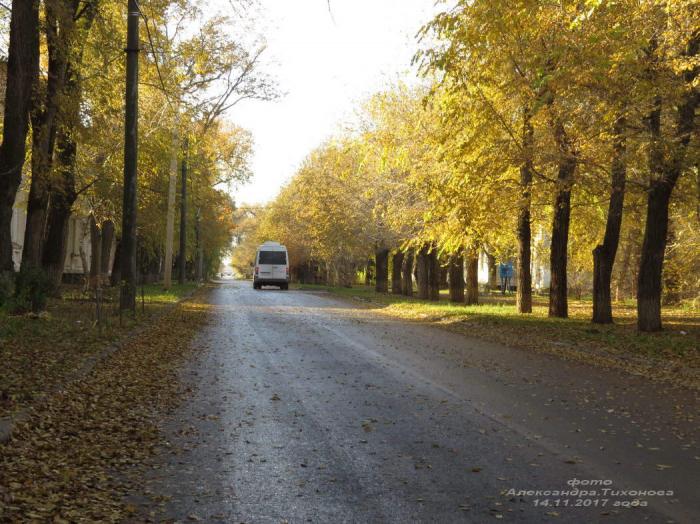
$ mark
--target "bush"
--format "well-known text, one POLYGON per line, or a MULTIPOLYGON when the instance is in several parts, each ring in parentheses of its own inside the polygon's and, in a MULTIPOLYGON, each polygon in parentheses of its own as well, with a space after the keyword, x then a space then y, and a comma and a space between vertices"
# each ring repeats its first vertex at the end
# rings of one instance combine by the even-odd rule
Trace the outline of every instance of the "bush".
POLYGON ((15 287, 15 282, 14 273, 9 271, 5 272, 0 272, 0 306, 2 306, 10 301, 11 297, 14 295, 15 287))
POLYGON ((38 313, 45 309, 48 297, 52 290, 52 284, 47 274, 39 268, 21 269, 16 278, 14 295, 11 303, 13 313, 20 313, 30 312, 38 313))

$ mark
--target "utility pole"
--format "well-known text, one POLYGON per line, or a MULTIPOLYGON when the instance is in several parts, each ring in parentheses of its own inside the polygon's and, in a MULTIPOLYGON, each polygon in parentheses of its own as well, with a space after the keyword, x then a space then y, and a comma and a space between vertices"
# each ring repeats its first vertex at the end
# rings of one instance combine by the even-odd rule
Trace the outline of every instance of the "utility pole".
POLYGON ((201 218, 200 207, 197 207, 196 212, 196 252, 197 250, 196 259, 196 281, 199 283, 203 281, 203 249, 201 233, 201 218))
POLYGON ((164 288, 169 289, 171 285, 172 275, 173 248, 174 236, 175 208, 177 177, 177 164, 179 148, 179 142, 177 130, 177 118, 173 130, 171 154, 169 173, 168 198, 167 202, 166 223, 166 234, 164 268, 164 288))
POLYGON ((136 283, 136 221, 137 199, 137 159, 138 137, 138 82, 139 38, 139 12, 136 0, 128 0, 126 62, 125 127, 124 172, 121 267, 120 310, 131 309, 135 311, 136 283))
POLYGON ((187 229, 187 170, 189 142, 186 136, 183 141, 183 154, 181 170, 181 208, 180 231, 180 243, 179 266, 179 283, 184 285, 186 278, 186 255, 187 229))

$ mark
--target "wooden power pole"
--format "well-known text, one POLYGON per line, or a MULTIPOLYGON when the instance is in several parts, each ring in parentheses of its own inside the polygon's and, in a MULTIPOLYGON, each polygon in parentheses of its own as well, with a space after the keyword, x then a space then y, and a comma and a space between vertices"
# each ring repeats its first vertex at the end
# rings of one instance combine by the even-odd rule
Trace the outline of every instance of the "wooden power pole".
POLYGON ((166 219, 166 234, 164 264, 164 280, 163 284, 165 289, 169 289, 171 285, 173 260, 173 253, 175 214, 175 209, 177 178, 177 164, 179 149, 179 142, 177 130, 177 123, 175 123, 172 136, 172 142, 169 177, 166 219))
POLYGON ((136 285, 136 223, 137 201, 137 160, 138 138, 138 71, 139 49, 139 13, 137 0, 128 0, 126 63, 125 127, 123 206, 121 252, 121 270, 120 309, 135 309, 136 285))
POLYGON ((201 224, 201 216, 200 207, 197 207, 196 212, 196 282, 199 283, 203 282, 203 252, 201 224))
POLYGON ((183 153, 181 171, 181 208, 180 231, 180 240, 179 269, 179 283, 184 284, 186 280, 186 254, 187 232, 187 170, 189 142, 186 136, 183 141, 183 153))

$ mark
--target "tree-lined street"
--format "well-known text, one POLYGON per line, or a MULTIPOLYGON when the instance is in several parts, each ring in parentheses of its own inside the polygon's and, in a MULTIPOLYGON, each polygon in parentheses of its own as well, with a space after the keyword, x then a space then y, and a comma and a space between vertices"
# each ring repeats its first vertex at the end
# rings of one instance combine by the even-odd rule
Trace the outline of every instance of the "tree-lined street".
POLYGON ((165 518, 231 522, 408 522, 484 522, 491 518, 522 521, 692 522, 700 515, 695 489, 698 467, 697 396, 687 391, 648 383, 643 379, 531 352, 510 349, 421 324, 395 320, 376 311, 316 292, 253 291, 248 282, 233 282, 215 289, 208 298, 213 307, 213 322, 199 333, 193 344, 207 349, 183 374, 183 382, 194 389, 190 400, 164 421, 170 445, 155 456, 145 487, 165 503, 163 508, 146 497, 141 511, 165 518), (639 496, 635 491, 673 491, 673 496, 639 496), (549 495, 514 495, 508 491, 543 491, 549 495), (576 480, 610 483, 594 487, 576 484, 576 480), (598 495, 573 495, 575 490, 597 490, 598 495), (636 499, 647 507, 624 508, 615 504, 633 504, 636 499), (566 496, 551 495, 557 490, 571 492, 566 496))
POLYGON ((3 0, 0 8, 0 524, 32 522, 487 522, 492 519, 528 522, 699 522, 700 260, 700 1, 696 0, 301 0, 3 0))

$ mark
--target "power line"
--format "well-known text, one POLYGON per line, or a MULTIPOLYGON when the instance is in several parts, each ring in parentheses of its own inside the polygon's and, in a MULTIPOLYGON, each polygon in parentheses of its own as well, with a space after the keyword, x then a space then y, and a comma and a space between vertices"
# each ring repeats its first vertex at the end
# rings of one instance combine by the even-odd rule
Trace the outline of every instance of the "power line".
MULTIPOLYGON (((176 110, 171 100, 164 82, 160 68, 157 55, 149 27, 149 19, 142 10, 138 0, 135 0, 138 12, 144 21, 148 40, 152 55, 153 55, 158 77, 161 87, 167 102, 173 112, 177 111, 176 110)), ((154 22, 154 30, 156 28, 154 22)))

